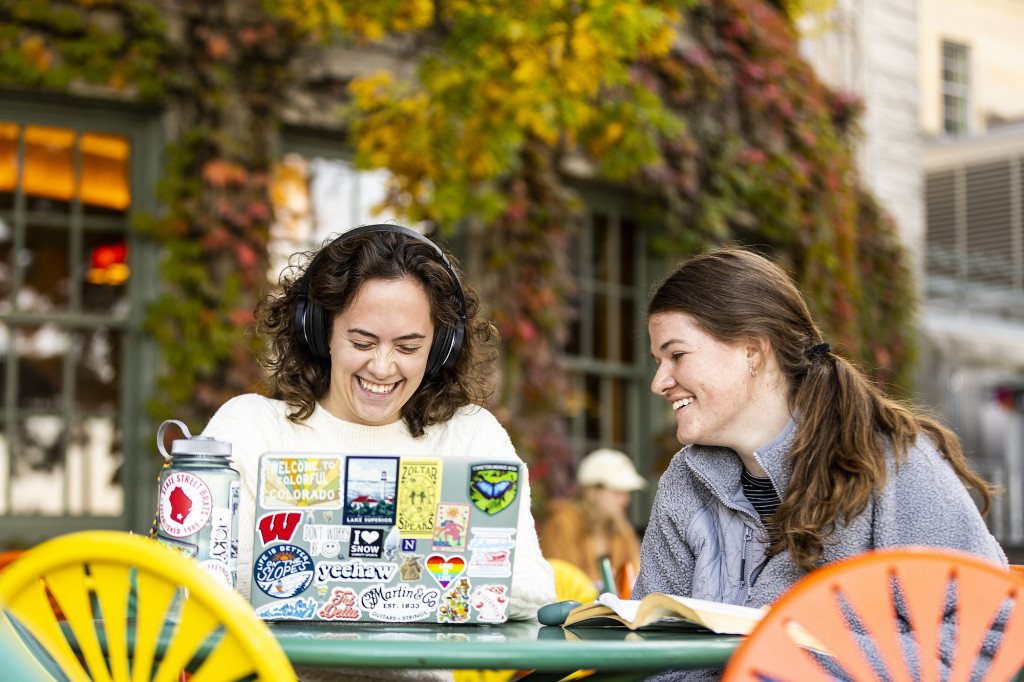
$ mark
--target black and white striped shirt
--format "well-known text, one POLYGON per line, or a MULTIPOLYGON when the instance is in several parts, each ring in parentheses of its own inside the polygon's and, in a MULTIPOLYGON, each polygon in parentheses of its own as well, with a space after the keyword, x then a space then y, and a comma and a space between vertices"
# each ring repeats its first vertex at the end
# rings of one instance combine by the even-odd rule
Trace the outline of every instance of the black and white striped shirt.
POLYGON ((743 468, 741 474, 741 484, 745 496, 759 515, 762 521, 767 525, 770 518, 781 503, 780 499, 768 477, 755 477, 743 468))

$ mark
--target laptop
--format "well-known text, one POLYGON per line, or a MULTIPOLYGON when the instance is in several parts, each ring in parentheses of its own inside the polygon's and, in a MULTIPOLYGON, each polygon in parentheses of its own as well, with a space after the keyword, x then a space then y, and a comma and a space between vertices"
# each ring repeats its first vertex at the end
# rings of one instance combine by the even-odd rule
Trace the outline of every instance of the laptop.
POLYGON ((483 459, 345 455, 333 453, 267 452, 260 456, 255 517, 251 603, 260 618, 270 621, 358 622, 475 624, 506 622, 518 521, 520 464, 483 459))

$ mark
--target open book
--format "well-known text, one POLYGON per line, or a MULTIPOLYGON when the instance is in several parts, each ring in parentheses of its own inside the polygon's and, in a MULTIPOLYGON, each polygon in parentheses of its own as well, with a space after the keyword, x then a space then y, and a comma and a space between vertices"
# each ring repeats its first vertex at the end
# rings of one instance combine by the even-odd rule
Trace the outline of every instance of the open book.
MULTIPOLYGON (((656 593, 649 594, 640 600, 624 600, 610 593, 601 593, 596 601, 574 608, 567 617, 563 626, 592 626, 623 625, 631 630, 652 629, 674 629, 707 630, 719 634, 748 635, 767 612, 767 607, 759 609, 693 598, 656 593)), ((801 625, 792 622, 787 628, 788 635, 797 644, 826 654, 830 653, 826 647, 801 625)))
POLYGON ((569 613, 564 625, 613 625, 620 624, 634 630, 641 628, 667 628, 706 629, 719 634, 749 634, 764 615, 764 610, 692 598, 657 593, 649 594, 641 600, 624 600, 610 593, 602 593, 596 601, 576 607, 569 613))

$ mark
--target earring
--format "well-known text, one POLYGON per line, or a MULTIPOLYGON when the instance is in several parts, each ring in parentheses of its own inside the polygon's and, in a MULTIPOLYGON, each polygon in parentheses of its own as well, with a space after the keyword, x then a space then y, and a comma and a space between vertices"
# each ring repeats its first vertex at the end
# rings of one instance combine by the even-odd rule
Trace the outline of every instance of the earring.
POLYGON ((758 373, 758 370, 755 369, 753 363, 749 363, 749 368, 750 376, 755 378, 758 373))

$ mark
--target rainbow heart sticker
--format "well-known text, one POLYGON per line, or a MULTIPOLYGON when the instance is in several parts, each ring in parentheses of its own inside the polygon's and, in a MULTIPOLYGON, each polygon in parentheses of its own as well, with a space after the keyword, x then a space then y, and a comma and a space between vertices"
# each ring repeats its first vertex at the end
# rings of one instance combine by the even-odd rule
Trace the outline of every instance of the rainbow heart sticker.
POLYGON ((446 589, 465 569, 466 563, 464 559, 458 556, 448 557, 438 554, 433 554, 428 557, 426 561, 426 567, 431 576, 435 579, 442 589, 446 589))

